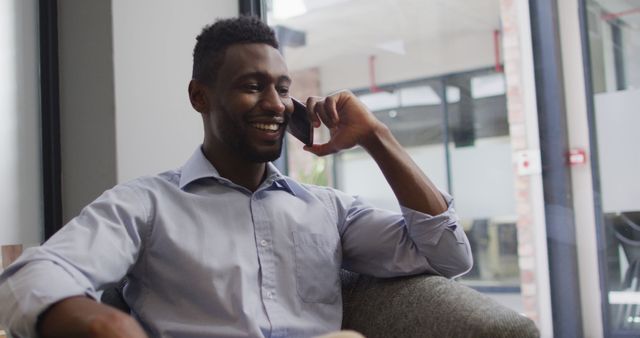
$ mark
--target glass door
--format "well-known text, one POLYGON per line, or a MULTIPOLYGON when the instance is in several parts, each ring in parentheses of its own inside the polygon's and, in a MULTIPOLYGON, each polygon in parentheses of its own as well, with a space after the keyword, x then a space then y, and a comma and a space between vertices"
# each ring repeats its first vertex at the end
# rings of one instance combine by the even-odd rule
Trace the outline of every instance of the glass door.
POLYGON ((595 128, 592 132, 598 157, 595 172, 599 175, 601 208, 605 251, 605 256, 602 260, 606 274, 606 297, 609 317, 607 330, 615 336, 638 336, 640 331, 640 181, 637 176, 640 171, 640 140, 637 129, 640 124, 640 32, 640 3, 633 1, 589 0, 587 4, 587 24, 591 59, 590 70, 593 92, 593 124, 595 128))

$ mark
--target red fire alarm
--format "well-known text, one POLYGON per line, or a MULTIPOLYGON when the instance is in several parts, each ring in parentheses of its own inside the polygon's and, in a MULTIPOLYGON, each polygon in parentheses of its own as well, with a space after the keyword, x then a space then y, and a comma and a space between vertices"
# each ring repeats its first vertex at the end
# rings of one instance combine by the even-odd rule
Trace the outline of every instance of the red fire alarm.
POLYGON ((584 149, 574 148, 576 149, 570 149, 568 152, 567 157, 567 161, 569 165, 573 166, 585 164, 587 162, 587 158, 586 153, 584 149))

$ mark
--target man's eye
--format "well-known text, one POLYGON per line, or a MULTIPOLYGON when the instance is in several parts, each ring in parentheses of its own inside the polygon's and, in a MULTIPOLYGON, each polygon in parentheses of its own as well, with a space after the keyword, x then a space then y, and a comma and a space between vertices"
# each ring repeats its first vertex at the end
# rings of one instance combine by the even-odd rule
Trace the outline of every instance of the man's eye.
POLYGON ((282 87, 278 88, 278 91, 281 96, 288 96, 289 92, 289 88, 287 87, 282 87))
POLYGON ((261 90, 259 84, 253 83, 248 83, 250 84, 245 84, 244 87, 247 91, 252 91, 252 92, 261 90))

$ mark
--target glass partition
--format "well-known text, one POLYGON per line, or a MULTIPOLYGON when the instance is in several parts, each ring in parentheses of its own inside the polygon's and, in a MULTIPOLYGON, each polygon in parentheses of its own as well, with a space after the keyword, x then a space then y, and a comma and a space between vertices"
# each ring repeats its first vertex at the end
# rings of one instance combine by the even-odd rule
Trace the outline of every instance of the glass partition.
MULTIPOLYGON (((275 29, 293 78, 292 95, 304 99, 311 95, 325 95, 340 89, 351 89, 393 133, 427 175, 442 189, 452 194, 475 257, 475 266, 461 281, 486 292, 522 313, 517 250, 515 194, 504 80, 496 36, 500 28, 500 1, 390 1, 346 0, 299 1, 267 0, 268 21, 275 29)), ((329 158, 317 158, 305 153, 297 140, 288 138, 288 155, 289 176, 311 183, 331 185, 349 193, 359 195, 375 205, 386 208, 399 209, 394 196, 374 162, 362 149, 352 149, 329 158)), ((321 132, 320 139, 326 138, 326 132, 321 132)))
POLYGON ((609 314, 609 330, 616 335, 639 335, 640 331, 640 183, 636 175, 640 170, 640 140, 637 136, 637 128, 640 124, 640 67, 640 4, 633 1, 589 0, 587 4, 587 20, 590 49, 595 125, 596 144, 599 160, 597 164, 600 182, 606 256, 603 260, 606 264, 609 314))
POLYGON ((465 226, 472 248, 475 262, 474 267, 462 280, 470 284, 505 289, 514 289, 520 286, 517 250, 516 209, 514 184, 515 180, 512 163, 512 153, 506 104, 504 75, 493 71, 486 71, 450 75, 446 80, 447 92, 454 91, 456 99, 448 104, 448 126, 451 137, 449 142, 451 191, 456 200, 456 208, 465 226))

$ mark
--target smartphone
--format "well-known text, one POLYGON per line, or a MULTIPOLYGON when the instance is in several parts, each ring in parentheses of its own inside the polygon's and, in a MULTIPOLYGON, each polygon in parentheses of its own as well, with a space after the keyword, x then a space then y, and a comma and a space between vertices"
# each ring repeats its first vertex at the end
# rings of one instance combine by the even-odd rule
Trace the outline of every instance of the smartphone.
POLYGON ((307 110, 305 105, 296 99, 292 98, 294 109, 293 113, 291 114, 287 129, 291 134, 306 145, 311 147, 313 144, 313 129, 314 129, 308 116, 307 110))

